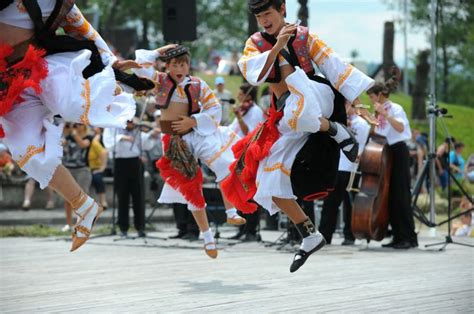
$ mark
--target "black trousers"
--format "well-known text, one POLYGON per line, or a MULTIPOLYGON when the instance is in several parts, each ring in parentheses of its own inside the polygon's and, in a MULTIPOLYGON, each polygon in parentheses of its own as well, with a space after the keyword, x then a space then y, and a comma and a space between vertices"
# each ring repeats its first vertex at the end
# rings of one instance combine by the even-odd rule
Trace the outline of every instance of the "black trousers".
POLYGON ((349 192, 346 191, 347 186, 350 179, 350 172, 343 171, 339 171, 337 177, 335 189, 324 201, 321 216, 319 230, 322 234, 328 243, 331 243, 333 234, 335 230, 339 211, 339 207, 342 201, 343 203, 344 238, 348 240, 354 240, 351 227, 352 213, 352 207, 349 192))
POLYGON ((261 208, 259 207, 254 213, 250 214, 245 214, 241 212, 239 212, 239 216, 240 215, 247 220, 246 224, 242 225, 239 226, 239 233, 241 234, 248 235, 246 234, 255 235, 257 234, 257 228, 259 224, 261 208))
POLYGON ((410 186, 411 182, 410 177, 410 164, 409 151, 405 142, 400 142, 390 146, 393 160, 389 191, 389 218, 393 233, 394 240, 395 242, 402 241, 417 242, 417 238, 414 221, 413 210, 411 206, 411 197, 410 186))
POLYGON ((137 231, 145 231, 145 211, 144 188, 144 180, 143 165, 141 161, 138 157, 133 158, 118 158, 115 160, 114 177, 115 186, 118 199, 118 226, 123 233, 129 230, 129 206, 130 196, 132 197, 132 201, 134 214, 134 225, 137 231))
POLYGON ((180 234, 185 234, 190 233, 195 235, 199 235, 199 228, 192 214, 188 209, 186 204, 173 203, 173 211, 175 219, 177 229, 180 234))

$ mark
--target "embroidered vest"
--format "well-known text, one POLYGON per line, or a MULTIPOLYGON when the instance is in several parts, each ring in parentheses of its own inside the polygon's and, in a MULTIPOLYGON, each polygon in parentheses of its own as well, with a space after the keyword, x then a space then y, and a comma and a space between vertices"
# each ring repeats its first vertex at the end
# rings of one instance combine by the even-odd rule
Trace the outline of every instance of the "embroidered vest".
MULTIPOLYGON (((299 66, 309 75, 314 74, 314 70, 307 45, 309 33, 308 27, 298 26, 296 35, 290 38, 288 46, 289 52, 293 62, 289 62, 299 66)), ((260 52, 264 52, 272 49, 277 40, 275 37, 263 32, 257 32, 250 37, 252 41, 260 52)), ((281 78, 278 58, 277 58, 266 81, 272 83, 279 82, 281 78)))
MULTIPOLYGON (((159 73, 158 78, 159 85, 158 90, 156 95, 157 107, 160 109, 164 109, 168 108, 172 96, 177 86, 173 79, 166 73, 159 73)), ((184 89, 188 100, 189 107, 188 111, 189 115, 200 112, 199 103, 201 87, 201 82, 197 77, 189 76, 190 80, 186 85, 184 89)))

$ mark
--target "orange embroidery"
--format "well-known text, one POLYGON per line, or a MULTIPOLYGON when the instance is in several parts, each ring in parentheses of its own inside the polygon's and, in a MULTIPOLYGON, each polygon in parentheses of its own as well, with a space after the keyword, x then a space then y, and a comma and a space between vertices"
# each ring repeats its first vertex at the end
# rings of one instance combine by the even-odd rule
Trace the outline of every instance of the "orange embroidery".
POLYGON ((81 94, 81 96, 85 101, 85 105, 83 106, 84 110, 84 112, 80 117, 80 119, 81 123, 86 124, 90 124, 88 117, 91 105, 90 94, 90 84, 88 80, 85 80, 84 85, 84 90, 81 94))
POLYGON ((290 170, 286 169, 282 163, 277 163, 270 167, 264 167, 264 171, 267 172, 276 171, 274 170, 279 170, 283 173, 288 176, 290 176, 291 172, 290 170))
POLYGON ((325 43, 320 39, 316 37, 312 43, 310 51, 310 57, 313 58, 323 49, 327 47, 325 43))
POLYGON ((220 104, 219 103, 219 102, 216 101, 210 104, 207 104, 203 106, 203 110, 207 110, 220 104))
POLYGON ((18 160, 17 161, 18 166, 21 168, 23 168, 28 161, 34 156, 45 151, 45 145, 44 145, 41 147, 36 147, 32 145, 29 145, 26 150, 26 154, 23 156, 19 155, 20 159, 18 160))
POLYGON ((295 130, 296 131, 297 126, 297 122, 301 114, 304 107, 304 95, 300 92, 294 87, 288 84, 288 88, 291 93, 296 94, 299 98, 297 104, 297 109, 293 111, 293 118, 289 119, 288 123, 291 129, 295 130))
POLYGON ((345 71, 339 75, 338 80, 335 86, 335 89, 339 91, 340 88, 350 75, 352 73, 353 69, 354 68, 350 65, 348 65, 345 71))
POLYGON ((333 52, 332 48, 329 48, 325 50, 321 53, 321 55, 316 59, 315 63, 319 66, 321 66, 325 59, 327 59, 332 52, 333 52))
POLYGON ((247 79, 247 61, 242 61, 243 69, 242 68, 242 73, 243 77, 247 79))
POLYGON ((236 133, 232 132, 232 133, 228 141, 225 145, 221 147, 220 151, 215 154, 212 158, 207 161, 207 164, 210 165, 222 155, 222 153, 228 149, 234 140, 236 136, 236 133))

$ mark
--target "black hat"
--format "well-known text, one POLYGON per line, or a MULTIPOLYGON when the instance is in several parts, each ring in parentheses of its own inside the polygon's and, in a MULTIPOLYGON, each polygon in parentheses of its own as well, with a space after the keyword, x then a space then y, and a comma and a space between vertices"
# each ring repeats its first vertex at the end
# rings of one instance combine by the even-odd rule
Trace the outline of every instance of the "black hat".
POLYGON ((188 54, 189 53, 189 49, 188 48, 184 46, 179 45, 174 48, 169 49, 161 55, 160 56, 160 60, 164 61, 165 62, 182 55, 188 54))
POLYGON ((285 3, 285 0, 248 0, 248 7, 250 12, 254 14, 258 14, 266 10, 275 4, 280 4, 285 3))

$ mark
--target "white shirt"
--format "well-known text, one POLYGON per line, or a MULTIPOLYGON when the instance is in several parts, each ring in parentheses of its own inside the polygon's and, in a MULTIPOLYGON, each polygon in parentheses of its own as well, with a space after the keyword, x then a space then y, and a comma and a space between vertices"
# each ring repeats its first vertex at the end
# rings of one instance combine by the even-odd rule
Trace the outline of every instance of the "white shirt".
MULTIPOLYGON (((361 117, 356 115, 349 116, 351 123, 351 130, 355 133, 356 139, 359 144, 358 155, 360 157, 363 152, 370 132, 370 127, 368 123, 361 117)), ((357 171, 357 163, 350 162, 341 150, 340 155, 339 167, 339 171, 353 172, 357 171)))
POLYGON ((403 124, 404 128, 403 132, 399 132, 393 128, 389 121, 386 120, 383 116, 379 115, 378 119, 379 125, 375 127, 375 133, 386 137, 388 144, 391 145, 398 143, 398 142, 410 140, 412 136, 410 127, 408 119, 403 107, 398 104, 394 103, 390 101, 386 101, 384 104, 385 109, 390 117, 403 124))
POLYGON ((232 96, 231 92, 227 90, 223 90, 223 92, 222 93, 215 89, 214 92, 215 95, 219 100, 222 106, 222 116, 221 125, 228 125, 230 121, 229 122, 230 116, 230 102, 229 102, 232 97, 232 96))
POLYGON ((131 131, 125 129, 111 128, 104 128, 103 141, 105 146, 109 151, 109 152, 113 153, 115 148, 115 158, 132 158, 139 157, 142 151, 146 151, 151 150, 156 143, 156 141, 160 140, 159 138, 155 139, 151 136, 151 132, 148 133, 140 132, 140 137, 137 137, 138 133, 136 129, 131 131), (124 135, 134 136, 134 143, 123 139, 124 135))
MULTIPOLYGON (((265 116, 262 110, 258 105, 254 103, 253 105, 242 118, 244 123, 247 125, 248 129, 249 132, 253 131, 258 125, 260 123, 264 121, 265 120, 265 116)), ((245 134, 243 133, 237 118, 235 118, 229 127, 241 138, 245 136, 245 134)))

